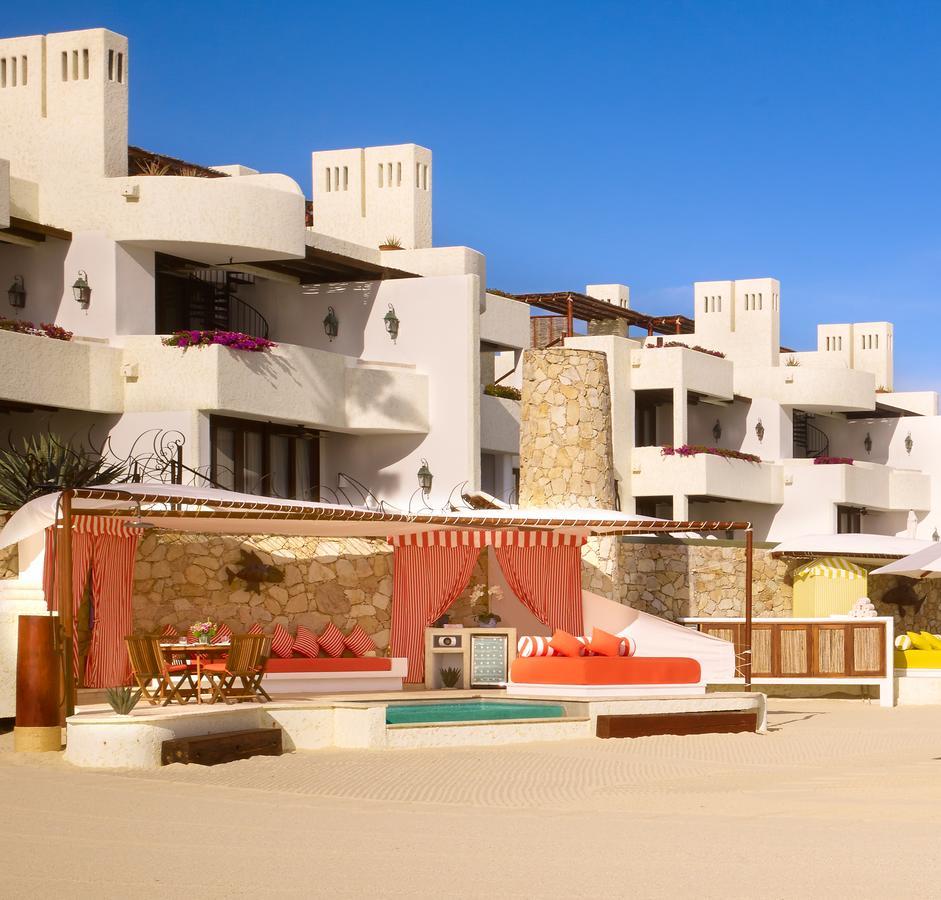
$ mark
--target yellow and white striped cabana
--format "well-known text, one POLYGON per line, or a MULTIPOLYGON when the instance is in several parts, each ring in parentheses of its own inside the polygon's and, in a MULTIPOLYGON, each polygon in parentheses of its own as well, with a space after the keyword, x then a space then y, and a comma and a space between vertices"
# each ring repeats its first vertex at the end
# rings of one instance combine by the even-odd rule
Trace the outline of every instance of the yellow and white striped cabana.
POLYGON ((857 599, 867 596, 868 584, 867 570, 843 557, 827 556, 810 561, 795 571, 793 589, 793 616, 798 617, 816 617, 847 614, 857 599))

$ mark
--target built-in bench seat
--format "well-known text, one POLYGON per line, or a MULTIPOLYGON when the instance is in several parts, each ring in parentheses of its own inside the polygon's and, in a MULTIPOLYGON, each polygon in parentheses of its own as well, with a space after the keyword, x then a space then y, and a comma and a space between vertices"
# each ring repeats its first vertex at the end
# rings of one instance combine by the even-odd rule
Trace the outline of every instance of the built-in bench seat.
POLYGON ((321 693, 401 690, 407 667, 407 660, 403 658, 365 657, 328 657, 306 658, 302 657, 284 658, 273 657, 267 662, 263 685, 268 694, 303 693, 321 693))

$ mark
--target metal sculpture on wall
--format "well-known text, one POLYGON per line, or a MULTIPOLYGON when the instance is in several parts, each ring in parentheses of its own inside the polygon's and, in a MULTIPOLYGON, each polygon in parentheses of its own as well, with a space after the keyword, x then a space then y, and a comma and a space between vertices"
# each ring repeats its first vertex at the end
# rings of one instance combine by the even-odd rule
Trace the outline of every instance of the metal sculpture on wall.
POLYGON ((237 578, 244 581, 249 592, 254 593, 260 593, 261 586, 266 583, 279 583, 284 580, 284 572, 276 566, 264 563, 255 551, 240 549, 241 560, 237 569, 227 567, 228 583, 230 587, 237 578))

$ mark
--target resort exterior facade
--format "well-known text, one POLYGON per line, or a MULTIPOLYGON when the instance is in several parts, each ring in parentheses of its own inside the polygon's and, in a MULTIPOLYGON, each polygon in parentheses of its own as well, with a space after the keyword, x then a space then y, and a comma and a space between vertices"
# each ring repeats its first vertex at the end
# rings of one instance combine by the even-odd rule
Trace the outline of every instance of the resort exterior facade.
POLYGON ((481 394, 481 371, 492 380, 493 356, 512 369, 529 340, 528 310, 509 299, 485 295, 485 258, 468 247, 432 247, 432 159, 430 151, 412 144, 312 154, 313 203, 291 178, 236 165, 200 166, 128 146, 128 87, 131 70, 127 39, 104 29, 6 39, 0 45, 0 283, 19 286, 6 316, 16 324, 50 322, 74 335, 70 341, 44 340, 0 330, 0 399, 6 430, 15 438, 45 431, 105 443, 116 458, 132 457, 150 477, 161 465, 182 463, 182 480, 271 496, 373 504, 376 496, 405 509, 427 502, 415 474, 426 462, 438 503, 463 484, 484 489, 510 498, 516 462, 515 404, 481 394), (186 351, 162 344, 162 336, 184 329, 235 331, 278 344, 270 353, 232 353, 215 346, 186 351))

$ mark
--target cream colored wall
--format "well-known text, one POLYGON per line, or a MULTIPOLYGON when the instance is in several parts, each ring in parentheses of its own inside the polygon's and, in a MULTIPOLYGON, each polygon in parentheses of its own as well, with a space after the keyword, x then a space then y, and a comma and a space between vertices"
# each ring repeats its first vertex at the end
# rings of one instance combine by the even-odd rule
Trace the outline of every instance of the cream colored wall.
POLYGON ((11 197, 10 168, 10 164, 8 160, 4 159, 0 159, 0 228, 8 228, 10 223, 11 197))
POLYGON ((484 297, 484 307, 480 317, 480 340, 520 350, 528 348, 530 343, 530 307, 525 303, 488 293, 484 297))
POLYGON ((733 396, 733 365, 731 361, 696 351, 678 348, 648 348, 631 350, 630 384, 633 390, 667 389, 692 391, 724 400, 731 400, 733 396))

